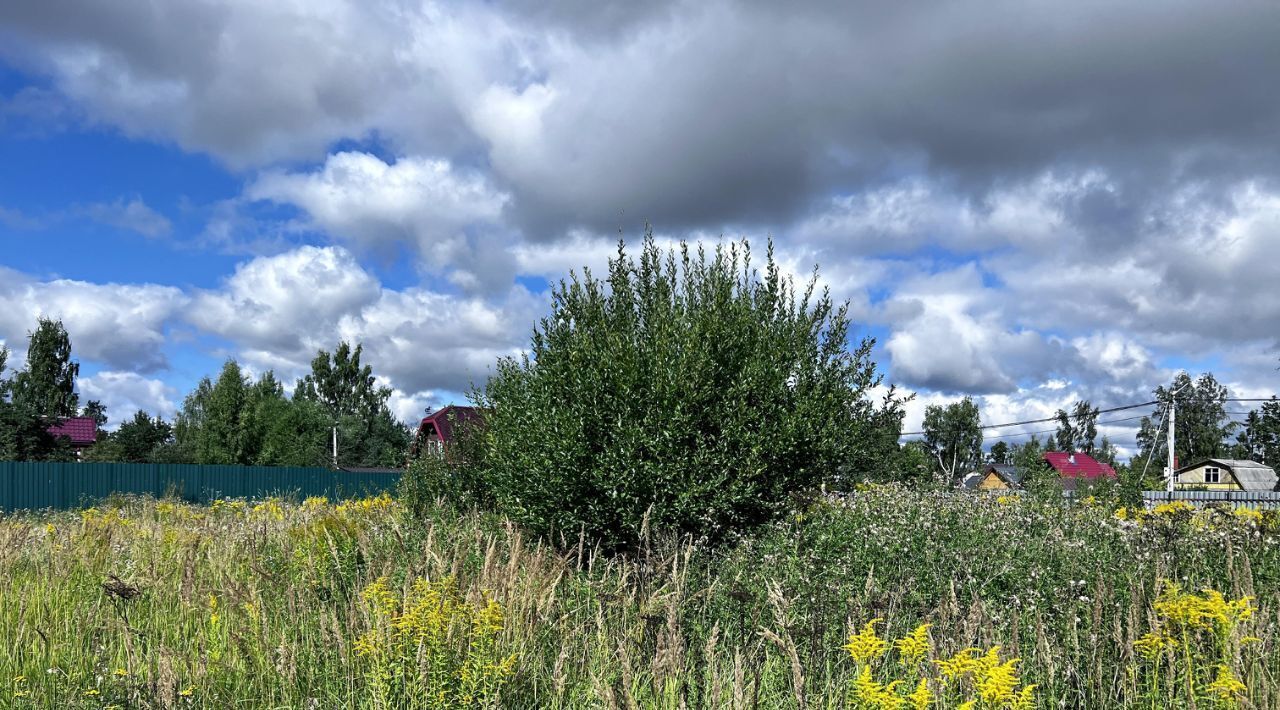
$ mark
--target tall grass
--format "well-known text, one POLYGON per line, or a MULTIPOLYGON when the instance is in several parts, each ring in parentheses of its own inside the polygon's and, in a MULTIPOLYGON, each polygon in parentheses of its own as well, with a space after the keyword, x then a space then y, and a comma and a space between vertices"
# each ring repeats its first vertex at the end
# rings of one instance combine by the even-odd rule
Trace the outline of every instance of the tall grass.
POLYGON ((1009 660, 1036 707, 1280 707, 1280 526, 1274 516, 1174 509, 1135 517, 1101 504, 873 490, 812 506, 736 545, 712 551, 678 540, 651 539, 635 558, 606 557, 579 540, 548 547, 496 515, 439 505, 418 521, 389 497, 343 502, 232 501, 197 507, 170 500, 120 498, 81 512, 8 515, 0 524, 0 707, 384 707, 649 708, 914 707, 867 691, 899 679, 902 697, 923 679, 939 709, 974 698, 977 707, 1012 707, 977 697, 977 675, 951 682, 938 661, 977 660, 998 645, 990 669, 1009 660), (1250 613, 1221 638, 1216 627, 1179 626, 1168 614, 1172 580, 1182 600, 1203 587, 1219 590, 1225 603, 1248 597, 1250 613), (929 650, 907 671, 892 641, 923 632, 929 650), (875 618, 871 631, 886 642, 881 656, 853 657, 849 644, 875 618), (1222 665, 1241 685, 1226 694, 1212 690, 1222 665))

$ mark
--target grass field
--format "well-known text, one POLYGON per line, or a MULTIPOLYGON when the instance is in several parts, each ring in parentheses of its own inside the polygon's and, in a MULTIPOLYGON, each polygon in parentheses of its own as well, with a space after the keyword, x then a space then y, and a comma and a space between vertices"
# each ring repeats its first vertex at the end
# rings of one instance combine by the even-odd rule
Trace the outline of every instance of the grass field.
POLYGON ((714 551, 658 538, 631 559, 605 557, 570 539, 554 547, 532 540, 498 516, 440 506, 418 521, 390 497, 348 501, 227 501, 199 507, 168 500, 118 499, 81 512, 0 516, 0 707, 404 708, 414 707, 709 708, 975 708, 1280 707, 1280 520, 1246 511, 1191 511, 1175 505, 1139 515, 1094 500, 1066 507, 1059 500, 933 494, 878 487, 842 501, 818 503, 734 546, 714 551))

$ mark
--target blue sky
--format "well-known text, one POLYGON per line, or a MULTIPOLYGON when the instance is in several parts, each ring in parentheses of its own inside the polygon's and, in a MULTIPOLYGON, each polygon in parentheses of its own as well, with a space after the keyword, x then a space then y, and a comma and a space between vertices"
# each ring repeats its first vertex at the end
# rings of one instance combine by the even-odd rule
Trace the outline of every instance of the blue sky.
MULTIPOLYGON (((906 428, 915 429, 925 405, 972 395, 989 423, 1043 417, 1082 398, 1104 407, 1139 401, 1179 370, 1212 371, 1242 397, 1275 393, 1280 306, 1280 96, 1259 90, 1280 70, 1280 51, 1272 33, 1280 9, 1261 3, 1209 7, 1191 2, 988 3, 979 8, 809 2, 783 8, 736 2, 528 3, 315 2, 292 6, 234 0, 86 3, 70 14, 51 4, 8 4, 0 15, 0 335, 20 363, 25 334, 41 314, 66 321, 83 366, 82 395, 104 399, 117 420, 140 408, 170 416, 197 379, 233 356, 254 373, 272 369, 289 382, 317 350, 345 338, 361 341, 403 419, 454 400, 500 356, 519 352, 547 302, 547 284, 586 264, 600 269, 620 235, 636 240, 649 222, 662 240, 774 239, 783 263, 801 278, 819 263, 823 280, 877 343, 876 358, 890 380, 915 393, 906 428)), ((1133 421, 1103 429, 1122 444, 1132 442, 1133 421)))

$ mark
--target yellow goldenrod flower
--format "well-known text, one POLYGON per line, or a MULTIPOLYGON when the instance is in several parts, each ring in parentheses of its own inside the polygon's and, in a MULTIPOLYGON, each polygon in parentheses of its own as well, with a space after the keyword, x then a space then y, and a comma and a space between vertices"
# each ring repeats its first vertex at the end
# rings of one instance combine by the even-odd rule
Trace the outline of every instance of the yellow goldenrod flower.
POLYGON ((1263 515, 1259 510, 1243 506, 1240 506, 1234 509, 1233 514, 1243 522, 1251 522, 1259 525, 1263 520, 1263 515))
POLYGON ((876 634, 874 628, 877 623, 882 623, 884 619, 876 618, 865 623, 859 632, 850 634, 847 644, 843 647, 851 656, 856 663, 861 664, 883 655, 887 648, 888 644, 876 634))
POLYGON ((179 695, 183 697, 189 697, 193 696, 196 689, 194 685, 190 685, 179 692, 179 695))
POLYGON ((1225 664, 1218 664, 1216 679, 1207 687, 1207 691, 1222 700, 1231 700, 1245 691, 1246 687, 1235 675, 1231 669, 1225 664))
POLYGON ((377 611, 386 615, 394 614, 399 608, 399 601, 394 593, 389 590, 387 577, 381 577, 370 584, 362 591, 361 597, 377 611))
POLYGON ((954 681, 976 670, 979 666, 976 657, 981 651, 975 648, 967 648, 958 652, 948 659, 935 661, 944 677, 950 681, 954 681))
POLYGON ((912 710, 927 710, 932 703, 934 698, 928 686, 926 678, 921 678, 918 683, 916 688, 907 698, 911 706, 912 710))
POLYGON ((930 647, 928 636, 928 630, 932 624, 920 624, 911 634, 894 641, 894 647, 905 661, 911 664, 916 664, 928 654, 930 647))
POLYGON ((1036 687, 1035 683, 1024 687, 1018 693, 1012 700, 1010 705, 1011 710, 1033 710, 1035 703, 1034 691, 1036 687))
POLYGON ((1195 509, 1193 505, 1184 501, 1179 500, 1161 504, 1154 507, 1152 513, 1157 516, 1168 517, 1184 513, 1192 513, 1195 509))
POLYGON ((128 671, 123 668, 116 668, 113 672, 113 676, 120 678, 126 677, 129 675, 128 671))
POLYGON ((1148 632, 1134 642, 1134 647, 1141 657, 1148 661, 1152 661, 1159 657, 1163 651, 1173 643, 1173 639, 1167 635, 1162 633, 1148 632))
POLYGON ((1020 682, 1016 674, 1015 666, 1021 661, 1017 657, 1001 663, 995 663, 981 669, 977 680, 976 687, 983 702, 995 706, 1002 705, 1009 702, 1013 699, 1015 690, 1020 682))
POLYGON ((872 679, 870 665, 864 665, 853 685, 852 699, 856 708, 864 708, 868 710, 901 710, 907 700, 898 695, 896 690, 902 681, 896 680, 886 684, 879 683, 872 679))
POLYGON ((82 694, 83 696, 92 697, 100 695, 100 691, 95 688, 91 688, 85 690, 82 694))

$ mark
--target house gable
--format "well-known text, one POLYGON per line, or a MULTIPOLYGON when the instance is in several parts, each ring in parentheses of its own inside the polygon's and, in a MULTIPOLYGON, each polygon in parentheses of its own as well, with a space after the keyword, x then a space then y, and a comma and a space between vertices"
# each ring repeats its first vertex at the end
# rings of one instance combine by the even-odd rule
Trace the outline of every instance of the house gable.
POLYGON ((1184 489, 1270 491, 1277 489, 1277 474, 1270 466, 1249 460, 1221 459, 1206 459, 1180 469, 1175 473, 1175 486, 1184 489))

